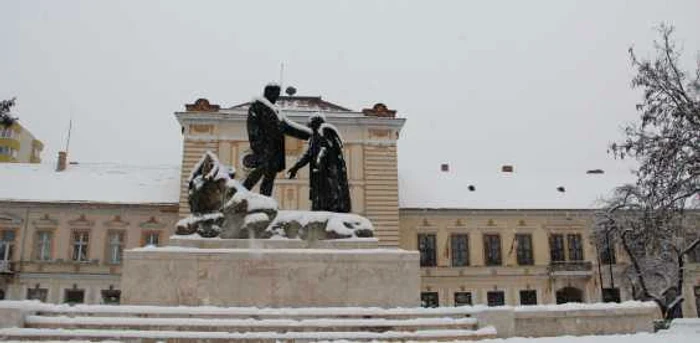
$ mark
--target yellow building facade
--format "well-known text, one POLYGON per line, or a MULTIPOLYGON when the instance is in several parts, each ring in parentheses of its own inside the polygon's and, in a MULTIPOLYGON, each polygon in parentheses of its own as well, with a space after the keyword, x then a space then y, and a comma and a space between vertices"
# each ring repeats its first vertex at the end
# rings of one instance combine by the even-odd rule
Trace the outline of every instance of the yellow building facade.
MULTIPOLYGON (((321 112, 338 129, 343 139, 353 211, 372 220, 381 246, 421 251, 421 297, 425 306, 553 304, 567 301, 600 302, 603 298, 629 300, 621 273, 627 264, 619 248, 613 264, 602 261, 590 239, 594 207, 590 200, 621 181, 611 174, 575 173, 571 178, 531 171, 517 166, 497 166, 479 174, 475 165, 458 174, 450 164, 427 166, 422 170, 399 170, 397 146, 405 120, 381 103, 360 111, 353 111, 316 97, 280 97, 279 105, 284 116, 303 124, 310 116, 321 112)), ((36 185, 33 193, 20 187, 0 190, 0 295, 6 299, 36 298, 50 302, 110 303, 118 300, 121 267, 119 256, 123 250, 141 246, 166 244, 178 219, 188 214, 186 181, 193 166, 207 150, 216 153, 222 163, 236 167, 238 180, 246 177, 242 159, 249 151, 246 124, 248 102, 225 109, 201 98, 175 114, 183 133, 182 164, 165 169, 127 168, 123 166, 65 163, 65 171, 49 166, 40 171, 30 165, 16 164, 0 167, 0 176, 14 184, 32 184, 25 176, 43 173, 39 179, 53 181, 36 185)), ((273 193, 281 209, 309 209, 308 170, 301 170, 296 180, 289 180, 279 173, 273 193)), ((684 309, 685 316, 697 316, 700 308, 700 264, 694 259, 687 268, 684 309)), ((305 151, 306 143, 289 137, 286 143, 288 168, 305 151)))
POLYGON ((177 218, 177 207, 173 204, 160 205, 154 204, 143 204, 39 203, 0 202, 0 230, 2 261, 0 265, 0 290, 5 299, 36 299, 53 303, 75 302, 80 303, 109 303, 111 298, 119 294, 122 255, 124 250, 149 245, 163 245, 174 232, 174 225, 177 218))
POLYGON ((594 270, 595 250, 589 239, 590 215, 585 211, 546 211, 536 210, 520 211, 498 210, 445 210, 401 209, 402 247, 406 249, 420 249, 426 257, 422 258, 422 284, 425 300, 441 306, 463 305, 464 303, 497 305, 546 304, 564 300, 576 300, 584 302, 596 302, 600 300, 600 291, 594 270), (552 244, 556 245, 558 250, 552 250, 552 244))
POLYGON ((43 143, 35 138, 29 131, 17 122, 9 126, 0 126, 0 163, 6 162, 27 163, 41 163, 41 153, 43 149, 43 143))
MULTIPOLYGON (((396 145, 405 119, 395 117, 395 112, 382 104, 357 112, 325 101, 320 97, 283 97, 278 100, 281 113, 297 123, 305 124, 310 116, 320 113, 339 130, 344 142, 343 152, 346 161, 353 212, 368 217, 375 226, 375 234, 383 247, 399 247, 399 203, 397 150, 396 145)), ((243 178, 245 171, 242 162, 243 156, 250 153, 246 126, 248 102, 224 110, 217 105, 211 104, 205 99, 200 99, 186 107, 187 111, 175 114, 182 128, 183 138, 182 182, 179 203, 181 216, 187 215, 189 210, 187 203, 187 182, 191 169, 206 151, 214 152, 222 163, 234 166, 238 172, 236 178, 243 178)), ((296 179, 288 181, 283 173, 278 174, 273 195, 281 209, 310 209, 308 167, 300 170, 296 179)), ((291 167, 306 149, 306 142, 294 138, 286 137, 286 166, 291 167)))

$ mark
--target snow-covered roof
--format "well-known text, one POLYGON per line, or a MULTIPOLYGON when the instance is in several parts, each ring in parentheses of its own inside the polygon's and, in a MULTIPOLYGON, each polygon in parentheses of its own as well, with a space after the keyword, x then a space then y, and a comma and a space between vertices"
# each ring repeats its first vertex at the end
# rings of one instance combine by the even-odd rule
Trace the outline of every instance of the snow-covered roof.
POLYGON ((605 171, 601 174, 589 173, 585 170, 556 170, 520 168, 516 165, 513 173, 502 172, 499 165, 486 171, 473 168, 462 171, 457 170, 442 172, 439 165, 431 170, 424 169, 420 170, 407 168, 399 169, 399 195, 401 208, 434 209, 589 209, 600 207, 602 198, 609 196, 614 188, 626 183, 633 183, 634 179, 628 168, 614 171, 605 171))
POLYGON ((55 164, 45 163, 40 164, 4 163, 0 165, 0 179, 2 183, 0 190, 0 201, 53 202, 85 202, 131 204, 178 204, 180 185, 180 166, 134 166, 112 163, 89 163, 71 164, 63 171, 55 172, 55 164))
MULTIPOLYGON (((606 171, 602 174, 587 174, 585 170, 535 170, 517 166, 512 174, 501 172, 499 165, 487 171, 470 168, 464 170, 454 169, 441 173, 439 165, 431 169, 399 168, 399 199, 401 208, 436 209, 587 209, 599 207, 601 198, 610 194, 614 187, 635 181, 628 170, 606 171)), ((70 164, 65 171, 55 172, 55 165, 50 163, 32 164, 0 163, 0 201, 55 202, 87 202, 133 204, 175 204, 179 202, 180 179, 180 166, 137 166, 112 163, 90 163, 70 164)))

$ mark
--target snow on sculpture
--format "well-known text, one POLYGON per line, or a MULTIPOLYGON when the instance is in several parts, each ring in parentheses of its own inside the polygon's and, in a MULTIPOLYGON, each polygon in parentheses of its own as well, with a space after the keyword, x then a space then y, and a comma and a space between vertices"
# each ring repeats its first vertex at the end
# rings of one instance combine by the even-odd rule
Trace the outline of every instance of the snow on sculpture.
POLYGON ((245 158, 252 170, 242 184, 250 190, 262 179, 260 186, 260 193, 271 197, 276 174, 285 170, 285 135, 305 140, 311 136, 312 132, 306 127, 286 118, 280 111, 275 104, 280 94, 280 86, 276 84, 269 84, 265 87, 263 97, 255 98, 249 108, 246 125, 250 146, 253 153, 245 158))
POLYGON ((313 132, 308 142, 308 149, 288 172, 289 179, 295 178, 298 170, 308 164, 309 165, 310 191, 309 198, 311 202, 313 211, 326 211, 347 213, 351 211, 351 201, 347 177, 347 170, 342 150, 343 146, 342 139, 337 129, 332 125, 326 122, 322 115, 318 114, 310 117, 308 125, 313 132))
POLYGON ((275 200, 267 196, 251 192, 235 178, 235 169, 222 165, 214 153, 207 151, 195 166, 188 180, 188 201, 192 215, 178 221, 176 235, 197 235, 209 238, 216 237, 232 239, 261 238, 279 238, 313 240, 338 239, 361 237, 373 237, 373 228, 370 220, 355 214, 320 211, 279 211, 275 200))

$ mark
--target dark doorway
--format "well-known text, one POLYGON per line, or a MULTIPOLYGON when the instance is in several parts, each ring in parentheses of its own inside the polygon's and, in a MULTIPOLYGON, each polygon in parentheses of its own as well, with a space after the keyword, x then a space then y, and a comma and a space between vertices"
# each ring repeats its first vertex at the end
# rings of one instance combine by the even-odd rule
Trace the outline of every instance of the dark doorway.
POLYGON ((4 300, 5 298, 5 291, 0 289, 0 300, 4 300))
POLYGON ((583 302, 583 291, 579 289, 572 287, 565 287, 556 292, 556 304, 562 304, 572 302, 583 302))

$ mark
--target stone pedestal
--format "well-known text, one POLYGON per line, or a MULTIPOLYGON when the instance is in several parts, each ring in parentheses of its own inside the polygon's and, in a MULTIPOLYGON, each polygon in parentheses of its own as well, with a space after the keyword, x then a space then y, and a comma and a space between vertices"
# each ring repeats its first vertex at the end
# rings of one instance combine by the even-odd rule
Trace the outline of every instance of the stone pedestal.
POLYGON ((194 239, 173 237, 171 246, 132 249, 125 251, 121 290, 123 304, 138 305, 190 305, 281 307, 343 307, 347 306, 416 307, 420 305, 419 253, 395 249, 379 249, 376 239, 333 240, 310 242, 295 240, 194 239))

